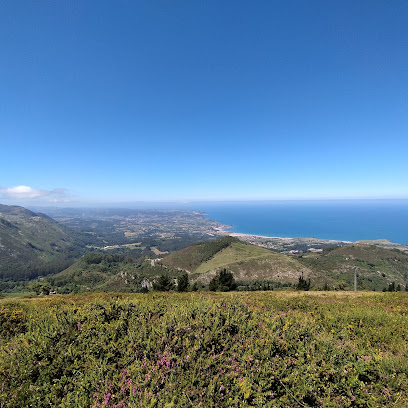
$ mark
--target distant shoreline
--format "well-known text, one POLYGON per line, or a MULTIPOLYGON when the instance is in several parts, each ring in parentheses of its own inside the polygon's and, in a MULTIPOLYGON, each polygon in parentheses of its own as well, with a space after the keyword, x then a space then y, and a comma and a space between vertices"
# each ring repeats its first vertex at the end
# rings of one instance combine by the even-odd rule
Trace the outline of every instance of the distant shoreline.
POLYGON ((225 231, 228 235, 239 238, 240 237, 245 238, 243 237, 252 238, 272 239, 287 240, 285 241, 302 240, 311 240, 329 242, 351 243, 353 243, 353 241, 336 240, 327 239, 323 239, 312 237, 284 237, 272 236, 268 236, 253 234, 240 233, 230 232, 225 231))
POLYGON ((401 245, 408 245, 408 203, 404 200, 391 203, 387 201, 378 202, 376 201, 364 203, 356 202, 345 203, 341 202, 288 202, 278 204, 274 203, 222 204, 198 208, 206 212, 206 218, 212 220, 220 222, 219 227, 226 226, 223 233, 256 236, 258 240, 265 239, 282 239, 288 237, 296 240, 301 237, 315 237, 321 241, 345 243, 355 242, 363 240, 374 241, 385 239, 401 245))
POLYGON ((347 245, 351 244, 364 245, 373 245, 390 249, 398 249, 408 254, 408 245, 406 244, 395 243, 385 239, 363 240, 352 241, 342 240, 324 239, 312 237, 281 237, 242 233, 228 231, 232 226, 223 225, 222 227, 216 228, 217 232, 222 235, 227 235, 241 239, 245 241, 271 249, 277 249, 283 247, 287 249, 291 248, 295 248, 301 245, 307 246, 312 251, 316 248, 322 248, 328 244, 339 245, 347 245))
POLYGON ((288 242, 296 240, 304 240, 324 242, 337 243, 335 242, 349 244, 355 241, 338 240, 328 239, 324 239, 313 237, 287 237, 269 236, 254 234, 242 233, 227 231, 234 227, 227 225, 223 225, 222 227, 216 228, 217 232, 227 235, 239 238, 255 239, 278 240, 288 241, 288 242))

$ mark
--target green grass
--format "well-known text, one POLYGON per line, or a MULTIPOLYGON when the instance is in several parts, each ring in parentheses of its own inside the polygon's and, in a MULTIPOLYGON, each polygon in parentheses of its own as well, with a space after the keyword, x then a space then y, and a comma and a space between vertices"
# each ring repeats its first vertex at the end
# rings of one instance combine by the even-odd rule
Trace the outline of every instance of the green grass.
POLYGON ((192 272, 196 270, 202 263, 208 261, 225 248, 226 248, 235 242, 240 242, 237 238, 227 236, 216 240, 194 244, 189 247, 170 254, 162 260, 163 265, 168 267, 179 268, 192 272))
POLYGON ((223 249, 219 252, 212 258, 206 262, 202 263, 194 272, 200 274, 215 270, 219 268, 226 267, 231 264, 252 259, 267 257, 271 255, 271 251, 263 248, 248 244, 239 242, 238 243, 234 242, 228 247, 223 249))
POLYGON ((217 253, 213 258, 202 264, 197 268, 192 276, 193 279, 198 279, 207 284, 214 274, 213 271, 222 268, 226 268, 232 272, 236 280, 243 281, 254 281, 258 280, 295 283, 298 279, 302 272, 308 277, 311 272, 296 259, 283 254, 275 253, 263 248, 244 243, 232 243, 230 246, 217 253))
POLYGON ((26 297, 35 296, 37 295, 33 292, 29 291, 24 291, 26 292, 4 292, 0 294, 5 298, 21 298, 26 297))
POLYGON ((283 283, 296 283, 303 271, 305 277, 310 277, 310 271, 296 260, 281 254, 271 254, 270 256, 261 258, 252 259, 247 261, 234 264, 229 267, 229 270, 233 273, 237 280, 246 281, 253 281, 255 280, 266 281, 270 280, 283 283))
POLYGON ((0 299, 0 407, 24 407, 174 407, 407 407, 408 401, 408 295, 404 293, 300 292, 205 293, 128 295, 122 294, 100 294, 52 296, 35 299, 0 299))

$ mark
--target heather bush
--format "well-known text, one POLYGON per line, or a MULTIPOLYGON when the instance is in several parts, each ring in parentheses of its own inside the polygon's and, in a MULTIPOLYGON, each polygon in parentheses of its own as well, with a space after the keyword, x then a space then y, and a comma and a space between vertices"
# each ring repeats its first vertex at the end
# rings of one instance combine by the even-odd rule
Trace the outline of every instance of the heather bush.
POLYGON ((406 341, 408 334, 408 299, 405 293, 381 293, 373 294, 293 292, 163 293, 122 295, 100 294, 56 296, 22 300, 0 300, 0 407, 184 407, 304 407, 404 407, 408 406, 408 349, 406 341))

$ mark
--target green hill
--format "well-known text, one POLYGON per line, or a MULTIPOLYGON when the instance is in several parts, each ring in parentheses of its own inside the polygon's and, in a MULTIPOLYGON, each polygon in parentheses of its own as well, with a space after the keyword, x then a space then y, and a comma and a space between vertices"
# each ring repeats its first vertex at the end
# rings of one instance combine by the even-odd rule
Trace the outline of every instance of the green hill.
POLYGON ((153 260, 142 257, 138 258, 117 254, 95 253, 91 253, 86 255, 65 270, 57 274, 47 278, 51 285, 52 289, 59 293, 103 291, 138 292, 142 291, 144 287, 150 288, 153 281, 161 275, 165 274, 176 277, 182 273, 178 270, 175 270, 158 265, 153 260))
POLYGON ((41 213, 35 213, 19 206, 8 206, 0 204, 0 279, 13 281, 31 279, 37 276, 57 272, 67 267, 79 253, 79 249, 73 237, 55 221, 41 213))
POLYGON ((372 245, 356 244, 358 243, 345 246, 329 248, 318 254, 314 253, 310 253, 298 256, 297 258, 304 266, 313 270, 315 275, 320 277, 320 283, 326 283, 333 288, 351 288, 353 284, 355 270, 358 275, 358 289, 381 290, 387 287, 390 283, 394 282, 404 288, 407 283, 408 275, 408 254, 402 252, 396 249, 387 249, 372 245))
POLYGON ((235 242, 241 242, 236 238, 227 236, 210 242, 201 242, 194 244, 187 248, 174 252, 163 259, 162 264, 168 267, 172 267, 186 270, 190 272, 195 271, 199 266, 213 258, 217 253, 226 248, 235 242))
POLYGON ((118 254, 92 253, 85 255, 78 261, 65 270, 47 278, 53 290, 62 293, 81 291, 111 291, 140 292, 145 285, 150 288, 152 283, 163 274, 175 278, 186 270, 189 272, 190 282, 196 282, 207 285, 217 271, 223 268, 227 268, 233 272, 236 280, 246 282, 262 281, 277 282, 288 284, 296 283, 302 272, 307 278, 311 276, 311 271, 297 260, 286 255, 275 253, 263 248, 243 242, 231 237, 225 237, 214 241, 198 243, 187 248, 168 255, 160 260, 142 257, 138 258, 118 254))
POLYGON ((301 276, 310 281, 313 289, 352 290, 355 270, 358 275, 358 290, 383 290, 393 283, 395 288, 405 289, 408 277, 408 255, 398 250, 363 244, 355 244, 330 248, 320 252, 312 252, 301 255, 289 255, 273 252, 267 249, 241 241, 232 237, 224 237, 217 240, 199 243, 168 255, 161 259, 135 258, 122 254, 90 253, 62 272, 48 277, 52 290, 62 293, 81 291, 111 291, 140 292, 146 287, 150 288, 152 283, 163 274, 175 279, 184 271, 188 272, 190 282, 207 285, 218 271, 225 269, 232 272, 241 289, 268 288, 295 285, 301 276))
POLYGON ((286 255, 272 252, 264 248, 240 241, 236 238, 230 237, 225 237, 209 243, 200 243, 189 247, 171 254, 163 258, 160 263, 164 266, 170 267, 176 269, 184 269, 188 271, 192 280, 196 280, 206 284, 210 281, 217 271, 221 269, 226 268, 233 272, 235 279, 239 281, 270 281, 290 283, 295 283, 303 272, 304 277, 312 277, 312 271, 297 260, 286 255))
POLYGON ((394 282, 396 287, 400 284, 401 290, 405 288, 408 278, 408 255, 396 249, 387 249, 372 245, 354 244, 338 247, 329 248, 320 253, 312 252, 297 256, 275 253, 263 248, 248 243, 242 242, 235 238, 227 237, 208 243, 201 243, 171 254, 161 260, 161 265, 177 269, 186 269, 190 274, 190 279, 207 284, 219 269, 226 268, 232 272, 236 280, 241 282, 268 281, 284 283, 296 283, 301 274, 306 279, 311 279, 313 288, 340 289, 352 289, 354 284, 354 270, 358 275, 358 290, 382 290, 394 282))

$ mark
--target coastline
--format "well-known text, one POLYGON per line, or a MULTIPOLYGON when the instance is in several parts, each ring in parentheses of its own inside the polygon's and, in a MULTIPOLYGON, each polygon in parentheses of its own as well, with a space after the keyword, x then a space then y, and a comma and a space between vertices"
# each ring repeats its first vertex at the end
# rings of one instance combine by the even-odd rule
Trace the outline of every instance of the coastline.
MULTIPOLYGON (((246 238, 251 236, 257 239, 295 239, 312 237, 320 241, 348 243, 362 241, 375 241, 387 239, 391 242, 404 247, 408 246, 408 237, 407 233, 408 223, 408 201, 369 201, 365 202, 353 201, 348 202, 338 201, 327 202, 322 200, 314 202, 277 202, 222 203, 205 207, 206 219, 218 221, 223 233, 238 237, 246 238)), ((389 241, 386 245, 390 245, 389 241)))
POLYGON ((291 241, 298 240, 311 240, 325 242, 342 243, 349 244, 354 242, 352 241, 335 240, 327 239, 323 239, 312 237, 287 237, 267 236, 252 234, 241 233, 229 232, 225 231, 228 235, 233 236, 239 238, 254 238, 269 239, 273 240, 275 239, 291 241))
POLYGON ((223 225, 216 229, 217 233, 224 236, 227 235, 237 238, 249 243, 275 251, 295 254, 305 252, 320 252, 329 247, 338 246, 344 246, 352 244, 361 245, 372 245, 388 249, 397 249, 406 253, 408 253, 408 245, 404 244, 395 243, 385 239, 365 240, 352 241, 338 240, 323 239, 312 237, 282 237, 259 235, 227 231, 233 227, 229 225, 223 225))
POLYGON ((297 240, 304 240, 324 242, 337 243, 341 243, 348 244, 353 243, 353 241, 337 240, 327 239, 323 239, 312 237, 289 237, 267 236, 263 235, 233 232, 227 230, 234 228, 230 225, 222 225, 222 226, 214 228, 219 234, 231 236, 244 239, 256 239, 292 241, 297 240))
POLYGON ((234 232, 228 231, 233 227, 229 225, 223 225, 215 228, 217 235, 234 237, 251 244, 259 246, 277 252, 296 254, 307 252, 320 252, 329 247, 347 245, 353 242, 348 241, 327 240, 310 237, 312 238, 297 237, 293 238, 289 237, 280 237, 234 232))

